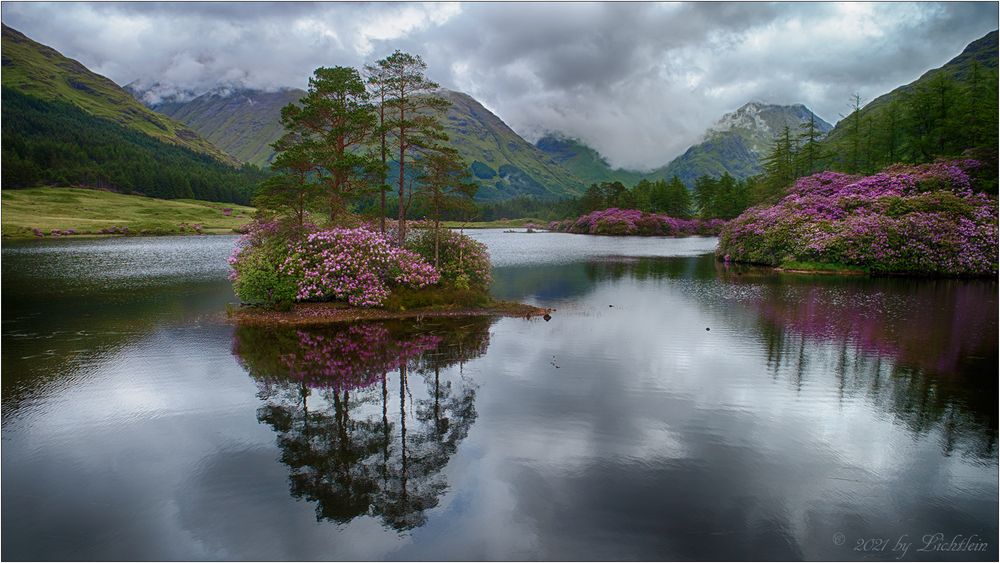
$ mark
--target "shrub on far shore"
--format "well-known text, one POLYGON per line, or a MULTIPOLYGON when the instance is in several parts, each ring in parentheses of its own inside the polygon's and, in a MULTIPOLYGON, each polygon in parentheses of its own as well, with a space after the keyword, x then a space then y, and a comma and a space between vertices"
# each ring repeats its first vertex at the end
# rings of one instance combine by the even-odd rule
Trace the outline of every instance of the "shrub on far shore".
POLYGON ((550 222, 548 229, 554 231, 581 234, 625 236, 682 236, 701 235, 706 236, 717 235, 726 223, 720 219, 703 220, 699 219, 680 219, 661 214, 649 213, 633 209, 610 208, 583 215, 576 219, 550 222))

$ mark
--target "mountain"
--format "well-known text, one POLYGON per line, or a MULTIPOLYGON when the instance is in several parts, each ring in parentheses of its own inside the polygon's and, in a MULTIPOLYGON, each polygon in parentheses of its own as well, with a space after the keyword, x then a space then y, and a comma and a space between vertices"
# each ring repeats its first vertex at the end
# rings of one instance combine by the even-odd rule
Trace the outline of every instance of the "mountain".
MULTIPOLYGON (((981 78, 985 81, 992 80, 993 88, 996 87, 996 72, 998 68, 998 31, 994 30, 981 38, 971 43, 958 55, 942 66, 928 71, 912 82, 901 86, 876 98, 860 109, 860 121, 864 122, 870 119, 874 122, 880 122, 893 102, 902 102, 911 94, 920 88, 929 86, 936 78, 943 77, 950 78, 960 82, 965 82, 969 79, 973 66, 977 64, 984 74, 981 78)), ((827 137, 826 144, 830 147, 844 141, 848 133, 850 120, 846 118, 839 121, 827 137)))
POLYGON ((535 144, 537 148, 549 156, 553 161, 562 166, 577 177, 586 185, 597 183, 618 181, 627 186, 631 186, 639 182, 645 175, 641 172, 618 168, 612 169, 605 158, 597 151, 578 140, 555 133, 551 133, 540 138, 535 144))
MULTIPOLYGON (((440 90, 437 94, 450 101, 451 105, 444 117, 445 130, 449 137, 449 144, 456 148, 469 166, 475 180, 480 186, 476 199, 491 201, 525 194, 548 199, 581 193, 584 187, 583 182, 543 152, 526 141, 472 97, 460 92, 440 90)), ((163 101, 152 104, 153 108, 186 124, 231 154, 247 162, 266 165, 274 155, 269 146, 281 136, 280 111, 283 106, 296 101, 305 94, 302 90, 291 89, 272 92, 222 89, 204 94, 188 101, 163 101)), ((395 167, 390 163, 390 186, 396 183, 395 167)), ((138 97, 148 99, 141 90, 134 90, 138 97)))
POLYGON ((586 184, 618 180, 629 187, 644 178, 652 180, 669 179, 676 174, 688 187, 692 185, 697 177, 704 175, 719 177, 727 172, 737 180, 761 173, 761 160, 767 153, 776 137, 782 133, 785 125, 798 134, 801 124, 815 116, 817 128, 825 133, 833 127, 800 104, 786 106, 751 102, 732 112, 726 114, 706 132, 703 140, 667 164, 648 173, 612 168, 597 151, 577 140, 553 134, 542 137, 536 144, 539 149, 586 184))
POLYGON ((467 94, 442 89, 438 94, 453 103, 446 114, 445 129, 449 137, 449 144, 459 151, 464 160, 469 164, 475 180, 480 186, 476 199, 493 200, 523 195, 529 195, 542 198, 551 198, 581 194, 585 187, 581 180, 542 151, 522 138, 499 118, 467 94))
POLYGON ((186 127, 141 105, 110 80, 3 25, 2 46, 2 143, 2 173, 0 183, 4 189, 40 186, 66 186, 93 187, 128 193, 133 192, 166 199, 187 198, 227 202, 247 203, 254 188, 264 177, 256 167, 235 167, 236 161, 186 127))
POLYGON ((193 130, 145 107, 111 80, 92 72, 79 62, 65 57, 55 50, 32 40, 6 25, 2 25, 2 86, 41 100, 69 103, 97 118, 108 120, 162 141, 212 156, 222 162, 236 164, 235 160, 201 137, 193 130))
POLYGON ((217 89, 185 101, 169 99, 151 104, 152 109, 187 125, 227 153, 242 161, 265 167, 269 165, 274 153, 270 145, 278 139, 283 131, 280 121, 281 109, 288 104, 296 102, 306 94, 300 89, 284 89, 272 92, 249 89, 217 89))
POLYGON ((696 178, 703 175, 719 177, 726 173, 739 180, 762 172, 761 160, 787 125, 795 135, 799 132, 802 124, 815 117, 816 128, 825 133, 832 129, 831 125, 814 114, 802 104, 788 105, 776 105, 757 102, 749 102, 735 111, 724 115, 706 134, 702 142, 693 146, 666 165, 653 171, 649 176, 654 179, 668 179, 675 175, 690 187, 696 178))

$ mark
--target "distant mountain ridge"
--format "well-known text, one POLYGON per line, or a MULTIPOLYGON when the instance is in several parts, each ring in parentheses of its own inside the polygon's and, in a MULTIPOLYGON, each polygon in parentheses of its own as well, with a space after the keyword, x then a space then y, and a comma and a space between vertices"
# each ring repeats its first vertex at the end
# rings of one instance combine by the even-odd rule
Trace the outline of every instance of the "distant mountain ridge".
POLYGON ((521 195, 530 195, 543 198, 550 198, 581 194, 585 187, 583 182, 571 172, 553 160, 550 156, 525 140, 498 117, 469 95, 451 90, 442 90, 438 93, 452 103, 445 117, 445 129, 449 137, 449 144, 455 148, 469 165, 472 173, 480 188, 477 197, 484 200, 492 200, 521 195))
POLYGON ((726 173, 740 180, 762 172, 762 160, 771 148, 775 139, 788 127, 793 135, 797 135, 802 125, 814 117, 817 129, 825 134, 834 127, 801 104, 779 105, 752 101, 725 115, 708 130, 703 141, 693 146, 666 165, 651 172, 648 176, 653 179, 668 179, 676 175, 690 187, 698 177, 704 175, 719 177, 726 173))
POLYGON ((535 146, 559 164, 574 174, 583 182, 588 185, 595 183, 610 182, 618 181, 629 186, 633 185, 645 177, 647 173, 619 168, 611 168, 606 158, 597 151, 579 140, 557 133, 549 133, 536 141, 535 146))
POLYGON ((224 88, 211 91, 186 101, 166 100, 151 105, 152 109, 188 125, 218 147, 240 160, 264 167, 268 167, 275 153, 271 146, 281 135, 283 131, 280 121, 281 109, 288 104, 298 102, 306 93, 298 89, 283 89, 271 92, 251 89, 233 89, 224 88))
POLYGON ((669 179, 676 175, 690 188, 697 177, 704 175, 719 177, 727 173, 738 180, 761 173, 761 161, 787 125, 796 136, 802 124, 814 117, 817 128, 824 133, 832 129, 831 125, 817 116, 802 104, 784 105, 769 104, 753 101, 721 117, 705 134, 704 139, 667 164, 647 173, 620 169, 612 169, 598 152, 580 141, 553 135, 542 137, 535 145, 586 183, 618 181, 631 186, 643 178, 652 180, 669 179))
MULTIPOLYGON (((443 120, 450 145, 459 151, 479 186, 477 200, 492 200, 525 195, 549 199, 581 194, 585 186, 581 180, 517 134, 498 117, 465 93, 442 89, 437 93, 452 103, 443 120)), ((271 92, 248 89, 217 89, 186 100, 169 99, 150 104, 150 107, 187 125, 227 152, 243 161, 267 167, 275 154, 270 146, 281 136, 280 111, 285 105, 296 102, 306 93, 302 90, 288 89, 271 92)), ((149 99, 141 89, 133 88, 132 93, 139 99, 149 99)), ((390 161, 390 185, 396 181, 395 168, 390 161)))

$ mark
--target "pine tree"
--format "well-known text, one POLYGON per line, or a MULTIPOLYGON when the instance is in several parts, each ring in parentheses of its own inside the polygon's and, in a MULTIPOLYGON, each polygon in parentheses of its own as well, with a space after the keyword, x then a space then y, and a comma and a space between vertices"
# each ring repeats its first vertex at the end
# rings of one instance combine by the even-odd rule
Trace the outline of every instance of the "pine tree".
POLYGON ((450 102, 434 94, 439 85, 425 77, 426 65, 420 57, 397 51, 375 64, 385 73, 389 96, 384 103, 388 117, 385 125, 398 152, 398 198, 398 241, 401 246, 405 240, 407 207, 404 203, 406 197, 407 157, 446 139, 439 116, 450 106, 450 102))
POLYGON ((801 143, 801 147, 798 152, 798 156, 801 175, 811 175, 819 169, 822 152, 820 142, 822 135, 816 124, 815 115, 811 114, 808 122, 803 122, 800 126, 800 133, 798 138, 801 143))
POLYGON ((290 104, 282 109, 281 121, 287 131, 278 144, 287 151, 293 150, 310 165, 315 182, 322 186, 331 224, 335 222, 350 200, 364 194, 370 184, 368 180, 370 171, 376 168, 374 156, 362 151, 375 130, 375 114, 367 90, 356 69, 348 67, 320 67, 311 76, 307 94, 300 101, 300 105, 290 104))
POLYGON ((467 167, 456 150, 452 148, 439 145, 428 148, 413 162, 420 171, 418 178, 420 182, 418 196, 428 208, 434 225, 435 244, 434 251, 434 267, 438 267, 439 261, 440 222, 444 213, 450 210, 468 209, 478 187, 476 183, 472 182, 467 167))
POLYGON ((860 167, 861 149, 861 110, 860 95, 856 93, 852 96, 852 111, 848 118, 849 120, 849 144, 850 148, 849 157, 849 172, 854 173, 858 171, 860 167))
POLYGON ((678 176, 674 175, 669 182, 665 184, 667 199, 666 205, 663 210, 666 214, 672 217, 683 218, 689 218, 691 215, 691 197, 687 188, 679 178, 678 176))
POLYGON ((388 184, 387 174, 388 170, 387 154, 388 150, 387 141, 386 102, 389 95, 389 76, 387 70, 383 65, 375 64, 365 66, 366 81, 377 106, 378 118, 376 132, 379 142, 381 166, 378 171, 379 177, 380 206, 379 211, 379 223, 380 233, 385 234, 386 214, 386 194, 391 188, 388 184))

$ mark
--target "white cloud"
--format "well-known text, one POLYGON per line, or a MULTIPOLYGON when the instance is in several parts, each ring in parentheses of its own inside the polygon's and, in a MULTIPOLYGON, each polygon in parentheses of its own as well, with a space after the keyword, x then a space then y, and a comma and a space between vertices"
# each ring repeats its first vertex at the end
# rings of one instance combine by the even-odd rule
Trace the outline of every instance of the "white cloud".
POLYGON ((965 45, 997 26, 996 3, 679 3, 675 4, 617 3, 430 3, 316 4, 294 3, 9 3, 4 3, 4 22, 122 84, 141 78, 146 83, 161 82, 169 91, 205 91, 224 84, 261 88, 304 87, 316 66, 360 65, 400 49, 422 55, 428 63, 430 76, 445 86, 470 93, 528 139, 553 130, 579 137, 620 166, 648 168, 663 164, 698 140, 718 117, 752 99, 775 103, 804 103, 828 121, 835 121, 855 91, 867 100, 909 81, 958 54, 965 45))

